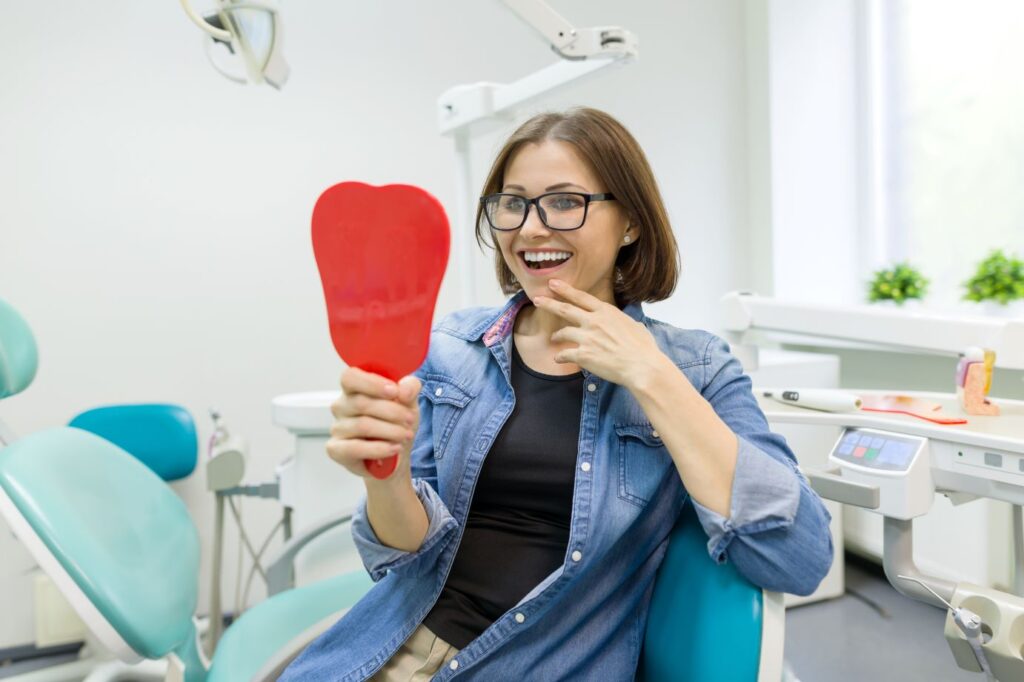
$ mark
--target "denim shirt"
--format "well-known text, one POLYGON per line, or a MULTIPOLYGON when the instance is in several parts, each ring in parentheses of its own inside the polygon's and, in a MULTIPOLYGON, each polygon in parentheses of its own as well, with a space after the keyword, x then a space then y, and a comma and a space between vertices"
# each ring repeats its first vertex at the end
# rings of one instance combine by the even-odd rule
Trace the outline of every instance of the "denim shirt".
MULTIPOLYGON (((433 681, 457 678, 493 681, 585 679, 631 680, 635 677, 654 580, 666 550, 668 537, 688 496, 671 456, 630 391, 584 370, 584 387, 569 540, 563 563, 438 672, 433 681)), ((516 403, 510 379, 511 334, 515 316, 528 299, 521 291, 502 308, 474 308, 450 314, 433 328, 428 357, 416 373, 423 385, 419 400, 421 420, 411 451, 412 482, 430 521, 424 541, 415 553, 381 545, 367 520, 364 499, 353 522, 354 541, 375 585, 352 609, 315 641, 287 669, 280 680, 363 681, 385 664, 428 614, 442 590, 457 551, 479 473, 488 451, 516 403)), ((622 311, 648 328, 659 346, 737 436, 739 444, 728 519, 691 500, 708 538, 708 553, 717 562, 731 561, 748 580, 766 589, 803 595, 812 593, 830 568, 833 553, 828 512, 797 469, 795 458, 782 437, 772 433, 751 391, 751 382, 722 340, 704 331, 683 330, 646 317, 640 304, 628 304, 622 311)))

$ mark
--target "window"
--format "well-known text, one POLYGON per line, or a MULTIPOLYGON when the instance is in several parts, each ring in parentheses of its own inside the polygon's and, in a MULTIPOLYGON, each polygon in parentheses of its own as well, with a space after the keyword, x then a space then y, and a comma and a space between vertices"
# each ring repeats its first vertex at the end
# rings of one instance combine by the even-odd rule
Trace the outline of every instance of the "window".
POLYGON ((877 15, 868 24, 869 60, 869 98, 878 105, 872 108, 872 153, 877 155, 874 169, 876 261, 910 260, 932 283, 928 300, 937 307, 952 308, 963 295, 962 283, 974 272, 977 263, 997 247, 1024 257, 1024 76, 1024 2, 1011 0, 884 0, 872 4, 877 15))

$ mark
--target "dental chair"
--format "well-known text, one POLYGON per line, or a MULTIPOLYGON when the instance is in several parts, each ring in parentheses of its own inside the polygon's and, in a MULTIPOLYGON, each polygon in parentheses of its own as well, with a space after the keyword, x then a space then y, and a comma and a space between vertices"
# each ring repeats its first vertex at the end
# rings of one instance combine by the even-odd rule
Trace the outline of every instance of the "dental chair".
MULTIPOLYGON (((194 621, 198 594, 199 539, 185 505, 156 473, 112 441, 76 427, 58 427, 31 434, 0 449, 0 514, 77 611, 94 635, 123 661, 168 658, 167 679, 184 682, 255 680, 272 680, 311 641, 329 627, 371 587, 371 580, 365 572, 348 573, 307 586, 280 591, 245 612, 226 632, 209 661, 203 655, 194 621)), ((657 578, 643 646, 638 680, 694 680, 778 682, 782 679, 784 616, 781 595, 760 590, 738 575, 730 564, 716 565, 707 555, 706 538, 691 505, 686 506, 672 534, 666 558, 657 578)), ((36 352, 29 328, 13 309, 0 300, 0 400, 27 388, 35 374, 36 352)), ((288 563, 315 532, 291 539, 268 574, 291 575, 288 563)), ((337 520, 321 525, 322 530, 336 525, 337 520)))
POLYGON ((782 593, 764 591, 743 578, 730 563, 716 564, 707 554, 707 536, 700 524, 692 504, 687 502, 670 536, 669 545, 656 579, 646 626, 637 679, 643 682, 780 682, 783 678, 783 660, 785 609, 782 593))
MULTIPOLYGON (((42 569, 48 574, 101 644, 124 662, 169 658, 168 679, 196 682, 200 680, 268 679, 352 605, 373 584, 366 573, 348 574, 277 594, 245 612, 227 631, 209 662, 201 652, 194 615, 198 597, 199 539, 186 507, 160 477, 174 478, 189 474, 181 457, 137 458, 111 441, 131 444, 133 427, 122 419, 128 413, 104 408, 79 415, 72 423, 89 428, 57 427, 16 439, 6 430, 0 437, 0 514, 42 569)), ((38 361, 36 345, 28 325, 13 308, 0 299, 0 401, 26 389, 34 379, 38 361)), ((142 425, 166 424, 168 406, 129 406, 142 425)), ((173 439, 188 439, 188 428, 169 430, 163 444, 167 452, 182 452, 173 439)), ((285 546, 290 559, 309 538, 299 536, 285 546)), ((160 448, 146 445, 135 452, 160 454, 160 448)), ((290 574, 276 563, 271 567, 276 574, 290 574)))

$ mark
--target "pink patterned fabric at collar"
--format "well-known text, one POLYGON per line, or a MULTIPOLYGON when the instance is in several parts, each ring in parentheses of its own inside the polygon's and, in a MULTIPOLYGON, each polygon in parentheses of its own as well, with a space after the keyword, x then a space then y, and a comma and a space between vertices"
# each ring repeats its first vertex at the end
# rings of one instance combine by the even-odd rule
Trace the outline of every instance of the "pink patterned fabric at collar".
POLYGON ((483 340, 486 347, 490 347, 505 338, 511 330, 517 314, 525 304, 530 302, 530 299, 523 294, 518 301, 514 304, 502 315, 498 319, 484 334, 483 340))

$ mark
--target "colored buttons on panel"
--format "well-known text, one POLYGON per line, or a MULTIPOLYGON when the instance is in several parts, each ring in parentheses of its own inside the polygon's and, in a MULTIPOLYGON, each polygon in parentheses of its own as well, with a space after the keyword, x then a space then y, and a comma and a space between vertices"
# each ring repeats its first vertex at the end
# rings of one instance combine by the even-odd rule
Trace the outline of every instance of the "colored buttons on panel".
POLYGON ((873 460, 877 458, 884 440, 881 438, 867 434, 862 434, 859 440, 859 444, 854 451, 854 457, 862 458, 866 460, 873 460))
POLYGON ((839 455, 844 455, 848 456, 851 455, 859 439, 859 434, 856 432, 847 432, 842 439, 837 451, 839 455))

